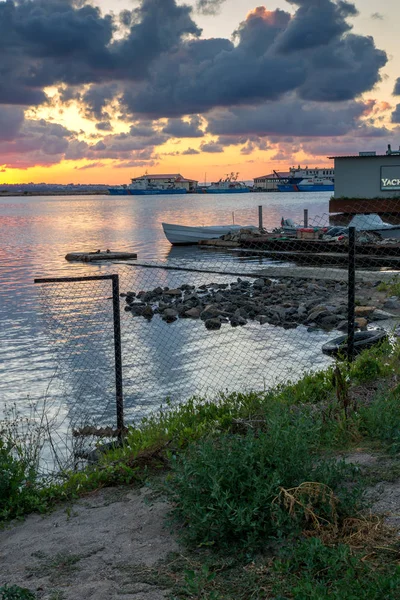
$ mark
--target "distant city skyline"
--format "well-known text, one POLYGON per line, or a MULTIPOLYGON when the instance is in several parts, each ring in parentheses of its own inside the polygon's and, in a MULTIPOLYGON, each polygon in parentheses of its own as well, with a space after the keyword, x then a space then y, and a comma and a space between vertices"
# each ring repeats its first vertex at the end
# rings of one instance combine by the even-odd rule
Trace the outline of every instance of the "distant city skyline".
POLYGON ((240 172, 240 179, 246 180, 294 165, 333 166, 326 156, 373 150, 383 154, 390 143, 394 149, 400 146, 400 55, 397 42, 397 19, 400 15, 400 6, 396 0, 341 2, 334 0, 273 0, 264 7, 253 0, 97 0, 90 2, 70 0, 0 0, 0 182, 98 183, 126 183, 145 172, 177 172, 200 181, 216 179, 231 171, 240 172))

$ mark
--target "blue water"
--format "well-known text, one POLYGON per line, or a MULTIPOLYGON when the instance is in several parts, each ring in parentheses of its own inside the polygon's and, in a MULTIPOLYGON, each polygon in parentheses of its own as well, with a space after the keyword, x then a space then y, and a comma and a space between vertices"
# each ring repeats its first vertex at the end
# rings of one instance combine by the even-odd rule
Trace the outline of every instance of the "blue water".
MULTIPOLYGON (((226 268, 247 272, 269 261, 238 258, 236 254, 191 248, 172 248, 163 235, 161 222, 197 225, 228 224, 257 225, 259 205, 263 205, 264 226, 270 228, 278 226, 283 216, 301 222, 304 208, 308 208, 311 224, 326 224, 330 193, 300 194, 251 194, 240 195, 202 195, 134 197, 98 196, 0 198, 0 409, 14 402, 24 415, 35 401, 46 399, 55 418, 114 423, 114 396, 111 296, 110 282, 62 285, 34 285, 34 278, 76 276, 120 273, 121 292, 153 289, 159 285, 173 287, 186 283, 196 284, 235 280, 234 276, 190 273, 139 268, 113 264, 90 265, 68 263, 64 257, 70 251, 123 250, 138 252, 139 261, 166 261, 170 264, 191 265, 219 270, 226 268)), ((180 401, 194 394, 213 395, 219 390, 263 388, 290 377, 296 377, 302 369, 319 367, 327 363, 319 350, 328 335, 321 332, 309 334, 302 328, 288 331, 270 326, 251 323, 241 329, 225 326, 218 332, 208 332, 202 323, 184 320, 168 325, 156 317, 150 322, 132 318, 121 300, 125 398, 127 420, 135 419, 161 404, 168 397, 180 401)))

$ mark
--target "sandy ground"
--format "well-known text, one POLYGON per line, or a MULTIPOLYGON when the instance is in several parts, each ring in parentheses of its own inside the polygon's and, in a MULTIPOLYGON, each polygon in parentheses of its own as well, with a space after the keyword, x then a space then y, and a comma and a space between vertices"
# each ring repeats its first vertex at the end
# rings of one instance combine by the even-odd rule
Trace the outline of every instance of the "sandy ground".
POLYGON ((359 466, 364 473, 373 472, 382 477, 382 481, 366 489, 366 499, 370 507, 371 512, 385 517, 385 522, 398 531, 400 536, 400 478, 390 477, 390 472, 399 465, 397 460, 368 453, 362 451, 353 453, 345 458, 346 462, 359 466), (386 477, 392 480, 386 481, 386 477))
POLYGON ((141 581, 140 572, 166 558, 169 552, 177 551, 178 546, 165 524, 169 508, 165 502, 153 497, 149 489, 129 490, 125 488, 104 490, 45 516, 31 515, 26 520, 0 532, 0 585, 9 584, 28 588, 45 600, 163 600, 167 591, 141 581))
MULTIPOLYGON (((6 584, 29 588, 44 600, 166 600, 168 592, 159 580, 149 580, 149 570, 160 562, 166 560, 170 552, 180 551, 177 542, 166 525, 169 509, 168 503, 158 497, 148 489, 111 488, 97 492, 71 505, 66 505, 47 515, 31 515, 23 522, 10 525, 7 529, 0 531, 0 586, 6 584)), ((367 495, 372 512, 385 516, 388 524, 400 531, 400 480, 398 476, 398 461, 390 458, 359 451, 345 457, 346 461, 358 465, 362 471, 373 473, 384 481, 368 488, 367 495)))

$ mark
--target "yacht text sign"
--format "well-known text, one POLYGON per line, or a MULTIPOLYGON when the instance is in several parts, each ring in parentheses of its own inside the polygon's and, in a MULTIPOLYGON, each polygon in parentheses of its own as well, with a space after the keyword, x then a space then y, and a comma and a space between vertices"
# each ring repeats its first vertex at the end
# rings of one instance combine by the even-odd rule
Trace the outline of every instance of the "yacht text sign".
POLYGON ((381 191, 393 191, 400 190, 400 165, 392 166, 381 166, 381 191))

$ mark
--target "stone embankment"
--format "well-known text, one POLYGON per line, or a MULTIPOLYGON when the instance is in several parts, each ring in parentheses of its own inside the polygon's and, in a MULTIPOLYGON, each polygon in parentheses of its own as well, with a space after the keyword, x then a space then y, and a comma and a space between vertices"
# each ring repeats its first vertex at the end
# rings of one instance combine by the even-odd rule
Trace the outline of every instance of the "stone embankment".
MULTIPOLYGON (((180 318, 193 319, 201 319, 208 330, 218 330, 225 323, 234 327, 246 325, 248 321, 257 321, 262 325, 267 323, 289 329, 304 325, 311 329, 320 328, 327 330, 337 329, 347 331, 347 282, 324 281, 319 282, 294 278, 288 278, 283 281, 260 278, 252 282, 238 278, 234 283, 213 283, 198 286, 186 285, 173 289, 159 287, 151 291, 129 292, 121 295, 127 300, 125 310, 131 312, 134 317, 139 316, 150 320, 157 314, 169 324, 180 318)), ((390 313, 378 309, 374 306, 358 306, 356 312, 356 326, 364 330, 369 322, 392 317, 390 313)))

